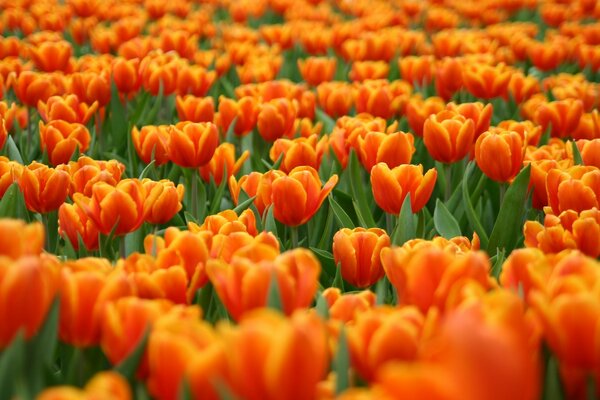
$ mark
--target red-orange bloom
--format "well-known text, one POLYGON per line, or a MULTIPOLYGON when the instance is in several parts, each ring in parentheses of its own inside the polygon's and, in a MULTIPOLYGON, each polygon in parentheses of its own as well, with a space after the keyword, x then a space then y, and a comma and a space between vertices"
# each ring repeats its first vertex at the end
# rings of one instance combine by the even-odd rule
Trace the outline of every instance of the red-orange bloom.
POLYGON ((234 133, 239 136, 243 136, 251 132, 254 128, 257 121, 258 105, 256 99, 248 96, 244 97, 237 101, 221 96, 220 95, 218 111, 219 111, 218 122, 223 134, 225 134, 229 129, 231 124, 235 121, 234 133))
POLYGON ((63 97, 59 96, 52 96, 45 102, 39 102, 37 106, 41 118, 47 122, 53 120, 63 120, 72 123, 79 123, 85 125, 96 111, 99 103, 95 102, 90 105, 83 102, 80 102, 76 95, 71 94, 63 97))
POLYGON ((419 96, 413 96, 407 102, 405 112, 411 131, 415 133, 417 136, 422 137, 424 124, 427 118, 445 109, 446 104, 441 97, 431 97, 423 99, 419 96))
POLYGON ((46 213, 58 209, 65 200, 68 194, 70 182, 69 174, 65 171, 61 169, 54 169, 40 163, 34 161, 33 163, 22 169, 22 173, 19 179, 19 185, 24 196, 26 205, 29 210, 40 213, 46 213))
POLYGON ((333 238, 333 254, 336 265, 340 265, 342 277, 349 283, 358 288, 365 288, 374 284, 385 274, 380 259, 380 253, 382 249, 390 246, 390 239, 386 232, 381 229, 376 228, 366 229, 358 227, 352 230, 347 228, 342 229, 335 234, 333 238))
POLYGON ((435 85, 437 94, 447 101, 451 99, 453 95, 461 89, 463 85, 462 72, 463 67, 461 61, 456 58, 445 58, 438 62, 435 72, 435 85))
POLYGON ((42 152, 47 152, 50 163, 55 166, 59 164, 67 164, 77 149, 81 152, 87 151, 91 140, 90 134, 86 127, 79 123, 70 123, 63 120, 53 120, 45 124, 39 121, 40 145, 42 152))
POLYGON ((170 159, 174 163, 183 167, 196 168, 206 164, 211 160, 219 143, 219 136, 217 128, 212 122, 201 123, 187 122, 181 122, 170 127, 169 136, 167 144, 167 152, 170 159))
POLYGON ((113 186, 117 184, 125 170, 125 166, 116 160, 102 161, 94 160, 86 156, 82 156, 75 162, 73 161, 68 164, 68 171, 71 177, 70 197, 75 193, 81 193, 88 197, 92 195, 92 189, 95 184, 100 181, 105 182, 113 186))
POLYGON ((24 221, 15 219, 0 219, 0 231, 5 239, 0 242, 0 256, 15 259, 27 256, 37 256, 42 253, 44 246, 45 231, 43 225, 38 222, 27 224, 24 221))
POLYGON ((407 195, 410 194, 412 212, 416 213, 422 209, 429 200, 434 188, 437 177, 437 170, 431 169, 423 175, 423 168, 421 164, 417 165, 403 164, 391 169, 384 163, 379 163, 371 169, 371 181, 372 189, 375 200, 379 207, 388 213, 397 215, 401 212, 402 205, 407 195))
POLYGON ((423 87, 428 85, 432 81, 432 77, 435 66, 435 60, 433 56, 410 56, 399 58, 398 63, 402 79, 414 85, 417 85, 423 87))
POLYGON ((576 143, 582 157, 583 164, 589 166, 594 166, 600 169, 600 138, 590 140, 578 140, 576 143))
POLYGON ((56 95, 60 92, 60 88, 56 84, 50 77, 45 74, 38 73, 31 71, 23 71, 18 77, 14 89, 16 95, 20 102, 30 107, 36 107, 39 101, 45 102, 52 96, 56 95))
POLYGON ((173 182, 167 179, 163 179, 159 181, 155 181, 148 179, 143 179, 142 183, 144 187, 146 195, 144 202, 144 209, 145 221, 151 224, 164 224, 173 218, 177 212, 181 210, 182 206, 181 202, 184 194, 184 186, 180 184, 176 186, 173 182))
POLYGON ((303 80, 312 86, 316 86, 323 82, 325 82, 333 80, 335 74, 337 63, 337 58, 319 57, 309 57, 303 60, 298 58, 298 67, 303 80))
POLYGON ((466 88, 470 93, 476 97, 484 99, 489 99, 497 97, 506 97, 508 87, 511 77, 511 72, 502 63, 494 66, 481 63, 473 63, 463 67, 463 81, 466 88))
POLYGON ((285 98, 278 98, 262 104, 260 106, 257 118, 257 124, 258 132, 265 141, 270 142, 285 136, 291 136, 294 131, 298 108, 296 100, 289 100, 285 98))
POLYGON ((216 185, 220 185, 223 179, 228 179, 238 173, 244 163, 250 155, 249 151, 244 151, 240 157, 236 161, 235 156, 235 146, 230 143, 222 143, 217 147, 213 156, 208 163, 200 167, 200 175, 205 182, 210 182, 210 178, 212 177, 216 185))
POLYGON ((322 186, 318 173, 313 167, 298 167, 290 171, 289 175, 280 177, 274 180, 272 184, 272 200, 275 219, 284 224, 292 227, 304 224, 317 212, 325 199, 333 189, 338 181, 338 176, 334 175, 322 186))
POLYGON ((384 162, 388 167, 393 168, 403 164, 409 164, 415 150, 413 137, 410 133, 398 132, 388 134, 380 132, 376 132, 370 131, 364 137, 360 136, 357 137, 356 149, 360 160, 368 173, 377 163, 384 162))
POLYGON ((68 239, 75 250, 79 250, 79 246, 80 242, 84 244, 85 248, 90 251, 98 249, 98 231, 94 223, 79 206, 67 203, 65 203, 60 206, 58 213, 58 221, 59 225, 58 232, 63 238, 68 239))
POLYGON ((480 169, 491 179, 498 182, 510 182, 518 173, 523 165, 524 149, 523 142, 520 135, 516 132, 512 131, 493 132, 489 131, 483 133, 477 140, 475 146, 475 159, 480 169))
POLYGON ((112 65, 112 77, 119 92, 127 96, 129 96, 138 92, 141 86, 141 78, 139 72, 139 59, 133 59, 129 60, 122 58, 116 58, 112 65))
POLYGON ((277 139, 273 144, 270 150, 269 156, 273 162, 277 161, 280 157, 283 157, 280 168, 283 172, 288 173, 295 168, 301 166, 307 166, 318 170, 323 156, 327 150, 328 140, 324 135, 319 141, 319 137, 315 134, 306 138, 302 137, 295 139, 277 139))
POLYGON ((344 82, 325 82, 317 85, 317 94, 320 107, 329 115, 333 117, 337 117, 347 115, 353 104, 353 93, 350 85, 344 82))
POLYGON ((552 137, 564 138, 572 135, 578 125, 583 114, 583 103, 577 99, 569 99, 565 100, 555 101, 548 103, 543 103, 538 107, 534 117, 536 123, 542 126, 543 133, 549 128, 552 137))
POLYGON ((192 95, 187 95, 183 97, 181 96, 176 96, 176 106, 178 117, 180 121, 203 122, 213 122, 214 118, 214 105, 212 97, 196 97, 192 95))
POLYGON ((143 162, 148 164, 154 159, 157 166, 162 165, 170 161, 167 151, 167 147, 170 135, 169 126, 165 125, 154 126, 150 125, 146 125, 139 130, 134 126, 131 133, 134 146, 138 155, 143 162))
POLYGON ((351 81, 360 82, 366 80, 370 80, 383 79, 388 77, 389 71, 389 64, 384 61, 355 61, 352 65, 352 67, 349 73, 349 77, 351 81))
POLYGON ((216 78, 216 71, 209 71, 202 67, 197 65, 193 65, 191 66, 187 66, 177 72, 177 92, 181 97, 190 94, 199 97, 205 97, 216 78))
POLYGON ((546 187, 548 196, 549 204, 552 208, 553 212, 557 215, 566 210, 572 210, 579 212, 593 208, 600 208, 600 171, 597 167, 574 166, 564 171, 557 169, 553 169, 549 171, 546 177, 546 187))
POLYGON ((238 182, 233 175, 230 177, 228 182, 231 195, 234 202, 237 206, 240 192, 243 188, 248 197, 255 197, 254 203, 260 215, 264 215, 265 210, 272 204, 272 185, 273 181, 285 175, 284 171, 272 170, 263 174, 255 171, 241 177, 238 182))
POLYGON ((70 43, 64 40, 58 41, 46 41, 36 46, 34 45, 30 46, 29 50, 29 54, 37 69, 44 72, 49 72, 58 71, 69 72, 72 52, 72 48, 70 43))
POLYGON ((474 124, 475 139, 485 131, 489 130, 492 116, 493 114, 493 107, 491 103, 485 104, 481 102, 465 103, 457 104, 452 102, 447 104, 447 109, 454 111, 466 118, 472 120, 474 124))
POLYGON ((365 290, 357 293, 351 293, 349 292, 342 294, 341 290, 337 288, 327 288, 321 293, 327 302, 329 309, 329 316, 331 320, 339 320, 345 322, 353 321, 357 315, 370 309, 375 306, 376 298, 375 294, 369 290, 365 290))
POLYGON ((456 112, 445 110, 429 117, 425 122, 423 136, 425 145, 431 156, 437 161, 445 163, 454 163, 464 158, 471 150, 475 136, 474 125, 473 121, 464 117, 456 112))

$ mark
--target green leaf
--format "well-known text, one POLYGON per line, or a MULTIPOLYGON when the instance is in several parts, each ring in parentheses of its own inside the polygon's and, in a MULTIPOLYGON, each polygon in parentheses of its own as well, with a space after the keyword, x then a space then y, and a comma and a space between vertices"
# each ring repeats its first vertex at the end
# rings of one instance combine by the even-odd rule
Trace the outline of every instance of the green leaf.
POLYGON ((391 239, 393 245, 397 245, 399 246, 403 244, 407 241, 416 237, 416 228, 415 217, 412 211, 410 196, 408 193, 403 203, 396 226, 392 234, 391 239))
POLYGON ((337 348, 334 360, 334 370, 336 374, 336 382, 335 393, 339 395, 351 386, 350 381, 350 356, 345 328, 342 327, 338 339, 337 348))
POLYGON ((9 135, 6 140, 5 145, 7 152, 8 158, 13 161, 17 162, 22 165, 24 165, 24 162, 20 152, 19 151, 11 136, 9 135))
POLYGON ((19 199, 20 190, 18 185, 16 182, 11 184, 0 201, 0 218, 17 218, 17 207, 19 199))
POLYGON ((334 280, 331 286, 339 289, 343 292, 344 292, 344 282, 341 271, 341 264, 338 263, 337 267, 336 265, 336 270, 334 280))
POLYGON ((470 162, 467 167, 461 184, 462 192, 462 198, 467 218, 472 228, 479 236, 482 248, 488 248, 489 239, 485 229, 482 224, 472 204, 468 186, 468 180, 472 172, 475 168, 475 162, 470 162))
POLYGON ((571 144, 572 144, 572 148, 574 160, 574 164, 577 165, 584 165, 584 162, 583 162, 581 153, 576 143, 576 141, 572 141, 571 144))
POLYGON ((491 275, 497 279, 498 279, 502 270, 502 267, 505 260, 505 253, 504 249, 498 249, 498 250, 495 257, 494 258, 494 263, 492 267, 491 275))
POLYGON ((322 108, 317 107, 315 113, 316 120, 323 123, 323 132, 326 133, 331 133, 336 123, 334 119, 333 119, 321 109, 322 108))
POLYGON ((333 197, 329 196, 329 203, 333 212, 338 223, 341 228, 348 228, 352 229, 356 227, 355 226, 351 219, 339 204, 335 201, 333 197))
POLYGON ((140 174, 138 179, 141 180, 148 177, 149 174, 151 170, 155 163, 155 159, 152 159, 150 163, 146 166, 140 174))
POLYGON ((542 400, 562 400, 565 398, 560 377, 559 366, 557 361, 554 356, 550 355, 547 362, 544 383, 543 393, 542 400))
POLYGON ((187 378, 183 378, 180 383, 178 393, 178 397, 177 395, 178 400, 193 400, 193 397, 191 389, 189 382, 187 378))
POLYGON ((433 218, 435 227, 439 234, 445 238, 450 239, 454 237, 461 236, 462 234, 458 223, 454 217, 449 211, 441 200, 437 199, 433 218))
POLYGON ((140 362, 145 351, 151 330, 149 326, 147 326, 143 334, 133 350, 127 355, 127 357, 114 367, 114 370, 122 375, 129 380, 133 379, 136 371, 140 362))
POLYGON ((360 210, 356 213, 365 221, 360 221, 368 228, 375 227, 376 225, 368 202, 366 193, 364 189, 365 185, 363 181, 358 159, 354 151, 352 149, 349 158, 348 170, 350 174, 350 185, 353 198, 360 210))
POLYGON ((257 196, 253 196, 253 197, 247 199, 237 205, 233 210, 238 215, 245 210, 252 204, 256 197, 257 196))
POLYGON ((281 295, 277 274, 273 271, 270 282, 269 287, 267 298, 267 307, 273 309, 280 311, 283 311, 283 306, 282 302, 281 295))
POLYGON ((221 204, 221 200, 223 197, 224 191, 227 184, 227 179, 224 178, 227 176, 227 168, 225 165, 224 169, 222 182, 218 187, 212 199, 209 212, 209 215, 213 215, 217 213, 220 209, 221 204))
POLYGON ((337 269, 333 255, 330 252, 313 247, 310 247, 310 249, 316 255, 320 262, 322 267, 322 273, 320 279, 324 286, 330 286, 337 273, 337 269))
POLYGON ((274 206, 270 205, 267 210, 266 214, 265 215, 264 230, 268 232, 272 232, 277 235, 277 227, 276 222, 274 218, 273 211, 273 207, 274 206))
POLYGON ((47 366, 52 365, 53 359, 58 341, 58 326, 59 320, 60 300, 57 296, 52 303, 51 307, 42 326, 36 336, 32 339, 31 343, 33 350, 35 359, 41 361, 47 366))
POLYGON ((119 96, 118 90, 113 79, 111 82, 111 99, 109 105, 110 130, 112 138, 112 142, 113 146, 117 151, 122 153, 127 143, 127 136, 130 134, 127 132, 128 124, 125 107, 119 96))
POLYGON ((327 218, 325 223, 325 227, 323 230, 322 235, 317 245, 319 249, 329 248, 329 243, 332 239, 331 231, 333 227, 334 214, 330 208, 327 213, 327 218))
POLYGON ((487 247, 489 253, 494 253, 498 247, 509 251, 513 249, 517 239, 521 232, 522 226, 522 218, 525 212, 525 207, 529 192, 528 188, 530 173, 530 164, 520 172, 507 190, 493 229, 489 239, 489 243, 487 247))
POLYGON ((12 400, 15 386, 20 377, 23 366, 24 368, 25 354, 25 345, 23 331, 21 330, 15 336, 9 346, 0 353, 0 400, 12 400))
POLYGON ((326 300, 323 296, 321 291, 317 295, 316 306, 315 304, 315 309, 320 316, 326 321, 329 317, 329 308, 326 300))

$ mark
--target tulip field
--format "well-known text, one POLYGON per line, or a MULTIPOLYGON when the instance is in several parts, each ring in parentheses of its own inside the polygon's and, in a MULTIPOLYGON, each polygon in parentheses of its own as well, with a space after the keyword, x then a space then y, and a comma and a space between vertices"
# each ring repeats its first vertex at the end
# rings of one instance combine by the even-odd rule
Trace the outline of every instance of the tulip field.
POLYGON ((592 400, 600 394, 600 1, 583 0, 0 0, 0 396, 0 400, 234 400, 592 400))

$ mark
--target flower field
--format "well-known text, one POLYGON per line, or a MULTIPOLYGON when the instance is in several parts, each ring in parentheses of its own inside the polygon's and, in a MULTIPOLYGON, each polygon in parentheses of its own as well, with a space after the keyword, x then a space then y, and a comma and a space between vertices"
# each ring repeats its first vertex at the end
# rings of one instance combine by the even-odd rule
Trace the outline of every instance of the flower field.
POLYGON ((541 400, 597 399, 600 391, 600 2, 587 0, 0 0, 0 231, 0 400, 130 400, 134 399, 365 400, 541 400))

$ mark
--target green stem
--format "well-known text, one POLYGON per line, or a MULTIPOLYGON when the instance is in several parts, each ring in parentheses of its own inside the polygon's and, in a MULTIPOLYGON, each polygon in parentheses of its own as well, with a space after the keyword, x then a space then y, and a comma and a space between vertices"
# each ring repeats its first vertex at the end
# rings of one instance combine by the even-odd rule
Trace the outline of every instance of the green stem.
POLYGON ((450 198, 452 193, 452 179, 451 181, 452 175, 452 164, 444 164, 445 186, 445 199, 446 203, 450 198))
POLYGON ((425 232, 425 213, 423 209, 417 213, 418 220, 416 234, 417 238, 424 238, 425 232))
POLYGON ((119 250, 120 258, 126 259, 126 250, 125 235, 122 235, 119 240, 119 250))
POLYGON ((291 234, 292 248, 296 248, 299 247, 298 232, 298 227, 296 226, 292 226, 291 228, 290 226, 291 234))
POLYGON ((390 237, 392 235, 394 228, 394 215, 393 215, 389 213, 385 213, 386 221, 386 227, 387 233, 390 237))
POLYGON ((195 219, 199 222, 198 219, 198 198, 197 200, 198 195, 197 180, 196 173, 200 173, 197 171, 192 171, 191 178, 192 179, 191 186, 192 193, 191 194, 191 212, 195 219))
POLYGON ((500 182, 499 191, 500 207, 502 206, 507 189, 509 183, 503 182, 501 184, 500 182))
POLYGON ((46 251, 51 252, 50 245, 50 237, 49 220, 48 213, 42 213, 41 215, 42 221, 45 231, 45 247, 46 251))

